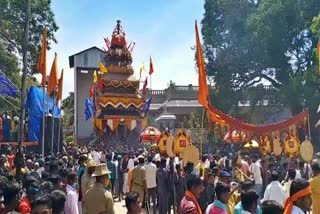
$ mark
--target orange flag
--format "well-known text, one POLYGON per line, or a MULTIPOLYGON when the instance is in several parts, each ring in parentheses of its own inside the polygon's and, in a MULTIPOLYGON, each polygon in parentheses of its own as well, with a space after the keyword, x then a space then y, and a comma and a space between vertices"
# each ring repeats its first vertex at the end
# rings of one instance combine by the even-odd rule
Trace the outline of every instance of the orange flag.
POLYGON ((55 52, 55 57, 51 68, 50 75, 48 83, 47 92, 48 90, 48 95, 50 95, 55 91, 56 87, 58 84, 58 73, 57 69, 58 71, 57 59, 57 55, 55 52))
POLYGON ((318 59, 318 70, 320 76, 320 43, 319 41, 317 45, 318 59))
POLYGON ((154 71, 153 67, 153 63, 151 57, 150 58, 150 62, 149 75, 151 75, 154 71))
POLYGON ((199 85, 198 98, 198 102, 205 108, 209 107, 208 106, 208 100, 207 102, 208 94, 208 88, 206 78, 206 74, 204 61, 202 51, 199 35, 197 23, 197 21, 195 22, 196 40, 196 50, 197 64, 199 75, 199 85))
POLYGON ((60 76, 60 79, 58 81, 58 91, 56 99, 56 106, 61 99, 62 101, 63 87, 63 79, 64 71, 63 68, 60 76))
POLYGON ((40 73, 42 74, 42 78, 41 85, 45 85, 46 83, 47 74, 46 72, 47 48, 47 37, 46 26, 43 31, 42 38, 42 45, 40 55, 38 59, 37 68, 39 72, 40 73))

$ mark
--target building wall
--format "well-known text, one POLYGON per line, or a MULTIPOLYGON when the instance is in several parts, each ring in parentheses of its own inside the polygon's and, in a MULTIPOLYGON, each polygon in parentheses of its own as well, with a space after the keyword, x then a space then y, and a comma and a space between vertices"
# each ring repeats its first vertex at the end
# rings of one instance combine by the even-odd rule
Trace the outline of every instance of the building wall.
POLYGON ((91 49, 74 56, 74 63, 75 63, 74 67, 75 77, 75 125, 75 134, 77 142, 78 142, 84 139, 89 140, 93 133, 93 128, 92 119, 86 120, 85 115, 85 100, 89 95, 89 88, 93 81, 93 76, 94 70, 99 70, 98 65, 99 61, 103 59, 103 52, 97 49, 91 49))

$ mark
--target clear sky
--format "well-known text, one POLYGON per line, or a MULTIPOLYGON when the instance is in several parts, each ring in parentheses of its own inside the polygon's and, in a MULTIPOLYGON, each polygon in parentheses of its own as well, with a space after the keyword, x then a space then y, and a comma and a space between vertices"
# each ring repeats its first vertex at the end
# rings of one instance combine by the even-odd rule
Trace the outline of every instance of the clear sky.
POLYGON ((53 60, 54 52, 58 52, 58 59, 59 69, 65 69, 64 86, 64 98, 74 89, 73 70, 69 68, 68 57, 85 49, 95 46, 100 48, 104 47, 104 37, 110 37, 116 24, 116 20, 120 19, 123 27, 126 33, 127 42, 134 41, 136 45, 133 51, 133 64, 136 76, 139 72, 140 67, 144 62, 148 71, 149 69, 149 55, 153 58, 155 72, 152 76, 152 89, 164 89, 172 79, 178 85, 185 85, 190 84, 197 85, 197 74, 195 69, 194 52, 191 48, 195 45, 194 21, 197 19, 199 23, 203 16, 204 10, 203 8, 204 0, 91 0, 52 0, 52 6, 59 29, 56 34, 57 44, 52 46, 52 48, 48 54, 48 71, 50 71, 51 65, 53 60))

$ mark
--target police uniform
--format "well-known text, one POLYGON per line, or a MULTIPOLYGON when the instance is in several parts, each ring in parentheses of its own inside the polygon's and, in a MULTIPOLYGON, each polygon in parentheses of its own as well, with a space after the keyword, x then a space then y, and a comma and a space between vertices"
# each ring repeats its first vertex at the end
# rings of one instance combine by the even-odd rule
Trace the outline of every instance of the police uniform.
MULTIPOLYGON (((146 176, 145 167, 142 165, 140 164, 134 168, 132 172, 132 191, 137 192, 139 195, 141 201, 143 201, 144 197, 144 192, 146 187, 145 184, 146 180, 146 176)), ((144 157, 139 157, 139 159, 142 158, 144 157)))
MULTIPOLYGON (((114 214, 114 207, 113 198, 111 192, 106 189, 103 184, 95 182, 94 186, 88 190, 85 196, 85 213, 88 214, 98 214, 103 213, 114 214)), ((106 165, 106 164, 100 164, 96 166, 96 170, 95 171, 92 175, 93 177, 102 176, 107 174, 111 174, 106 165)))

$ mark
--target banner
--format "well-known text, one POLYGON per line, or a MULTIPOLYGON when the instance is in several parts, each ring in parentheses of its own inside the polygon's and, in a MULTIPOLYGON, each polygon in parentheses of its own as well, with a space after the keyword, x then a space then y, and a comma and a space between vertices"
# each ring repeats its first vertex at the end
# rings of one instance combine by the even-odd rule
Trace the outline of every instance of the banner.
MULTIPOLYGON (((280 143, 284 145, 284 151, 286 155, 292 156, 296 156, 299 152, 300 143, 304 138, 306 136, 307 124, 309 117, 309 113, 307 109, 300 113, 289 119, 275 124, 267 125, 255 125, 244 122, 234 118, 224 113, 211 104, 208 99, 208 89, 206 77, 206 73, 199 36, 197 25, 197 22, 195 28, 196 33, 197 53, 196 57, 199 74, 199 82, 198 101, 207 111, 209 120, 218 125, 217 131, 221 138, 223 129, 227 129, 232 143, 232 136, 239 138, 238 143, 247 142, 252 143, 253 140, 259 143, 259 148, 263 154, 267 154, 271 152, 272 144, 276 145, 280 143)), ((228 138, 223 140, 228 141, 228 138)))
POLYGON ((31 86, 28 93, 27 97, 26 106, 26 112, 27 112, 29 116, 28 127, 28 140, 32 142, 40 142, 41 136, 41 126, 43 115, 43 110, 46 116, 48 114, 52 115, 56 118, 60 116, 60 109, 55 105, 56 99, 53 97, 49 97, 47 93, 41 88, 39 88, 35 86, 31 86))

